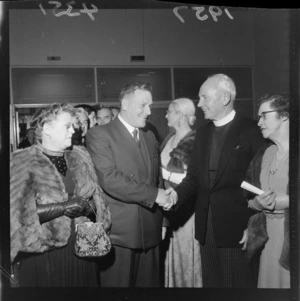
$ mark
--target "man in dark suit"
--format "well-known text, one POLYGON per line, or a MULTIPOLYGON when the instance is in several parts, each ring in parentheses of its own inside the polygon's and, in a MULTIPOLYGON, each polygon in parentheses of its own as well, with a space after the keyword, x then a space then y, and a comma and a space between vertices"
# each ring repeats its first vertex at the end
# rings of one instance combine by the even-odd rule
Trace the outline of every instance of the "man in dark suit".
POLYGON ((143 131, 147 118, 151 113, 152 98, 151 87, 147 84, 135 82, 126 86, 120 93, 121 110, 117 117, 109 123, 100 127, 95 127, 89 130, 86 139, 87 148, 93 160, 100 184, 106 195, 112 216, 112 226, 110 235, 113 246, 113 250, 108 255, 101 259, 100 268, 100 279, 102 287, 159 287, 159 253, 158 246, 161 240, 162 222, 162 214, 158 204, 162 206, 168 202, 164 190, 158 188, 159 184, 159 159, 157 142, 151 131, 143 131))
POLYGON ((257 277, 255 270, 247 261, 239 243, 247 226, 248 219, 253 213, 249 208, 240 186, 245 177, 246 172, 250 162, 259 147, 264 142, 258 127, 253 120, 241 116, 234 111, 234 103, 236 92, 235 85, 231 78, 223 74, 217 74, 208 78, 201 87, 199 93, 200 100, 198 106, 203 110, 205 119, 212 120, 208 124, 198 129, 196 136, 191 163, 188 169, 186 178, 171 193, 176 202, 178 196, 177 208, 181 206, 193 193, 197 192, 195 220, 195 238, 201 242, 200 250, 201 254, 203 283, 203 287, 256 287, 257 277))

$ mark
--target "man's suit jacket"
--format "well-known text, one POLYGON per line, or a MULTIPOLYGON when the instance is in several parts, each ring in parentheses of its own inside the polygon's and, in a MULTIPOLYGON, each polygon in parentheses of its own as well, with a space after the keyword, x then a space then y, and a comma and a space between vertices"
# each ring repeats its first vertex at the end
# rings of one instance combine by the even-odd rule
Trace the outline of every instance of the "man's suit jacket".
POLYGON ((213 230, 216 243, 218 247, 240 247, 239 242, 247 225, 249 217, 254 213, 248 206, 247 201, 240 186, 245 177, 246 172, 251 161, 260 145, 264 142, 260 131, 254 121, 236 114, 228 130, 227 136, 221 151, 216 177, 214 183, 210 186, 209 179, 209 159, 212 135, 214 126, 212 122, 203 127, 199 128, 197 131, 191 162, 188 168, 187 175, 183 182, 175 188, 179 198, 178 207, 190 198, 191 193, 197 191, 196 209, 195 216, 195 237, 204 245, 206 231, 209 205, 211 211, 213 230))
POLYGON ((129 248, 136 249, 142 248, 147 249, 156 245, 160 242, 161 238, 162 215, 161 210, 155 202, 156 197, 158 193, 159 175, 159 160, 157 143, 152 132, 140 130, 139 133, 140 140, 138 145, 124 125, 123 125, 118 117, 110 123, 106 125, 94 127, 88 131, 86 138, 86 145, 94 163, 100 185, 105 192, 112 216, 112 226, 110 236, 113 244, 129 248))

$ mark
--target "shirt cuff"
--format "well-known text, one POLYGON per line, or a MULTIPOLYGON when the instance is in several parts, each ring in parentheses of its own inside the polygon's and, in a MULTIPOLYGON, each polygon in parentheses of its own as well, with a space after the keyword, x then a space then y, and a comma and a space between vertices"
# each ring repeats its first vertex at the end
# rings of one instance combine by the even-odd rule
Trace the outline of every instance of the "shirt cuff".
POLYGON ((185 178, 186 174, 186 172, 182 173, 175 173, 167 171, 165 168, 161 167, 162 173, 162 175, 163 179, 167 180, 173 183, 177 184, 181 183, 184 178, 185 178))

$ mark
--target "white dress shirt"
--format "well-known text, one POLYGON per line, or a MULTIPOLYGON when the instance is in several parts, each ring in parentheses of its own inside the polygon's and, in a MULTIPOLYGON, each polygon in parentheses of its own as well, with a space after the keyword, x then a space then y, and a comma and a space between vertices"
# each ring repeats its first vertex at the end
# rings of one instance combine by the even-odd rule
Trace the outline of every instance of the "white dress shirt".
POLYGON ((138 139, 140 138, 139 135, 139 129, 134 127, 128 123, 122 118, 120 114, 117 115, 117 116, 119 119, 124 125, 131 135, 134 137, 133 134, 133 132, 136 128, 138 131, 138 136, 137 134, 138 139))

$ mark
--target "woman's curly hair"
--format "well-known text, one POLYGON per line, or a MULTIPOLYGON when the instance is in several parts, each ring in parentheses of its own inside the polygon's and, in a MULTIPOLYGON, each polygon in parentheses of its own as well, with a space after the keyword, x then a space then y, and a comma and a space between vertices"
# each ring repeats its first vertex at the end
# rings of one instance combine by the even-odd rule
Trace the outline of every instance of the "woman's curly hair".
POLYGON ((288 95, 278 94, 264 94, 259 100, 258 107, 260 107, 263 103, 270 102, 270 108, 271 108, 277 111, 279 117, 285 117, 289 118, 289 99, 288 95))
POLYGON ((75 116, 75 111, 74 107, 69 104, 61 103, 63 104, 57 103, 56 103, 49 105, 50 106, 40 108, 34 115, 31 120, 30 125, 31 123, 31 127, 35 129, 35 132, 36 140, 41 143, 43 127, 45 123, 49 123, 56 119, 60 114, 64 112, 68 113, 72 116, 75 116))

